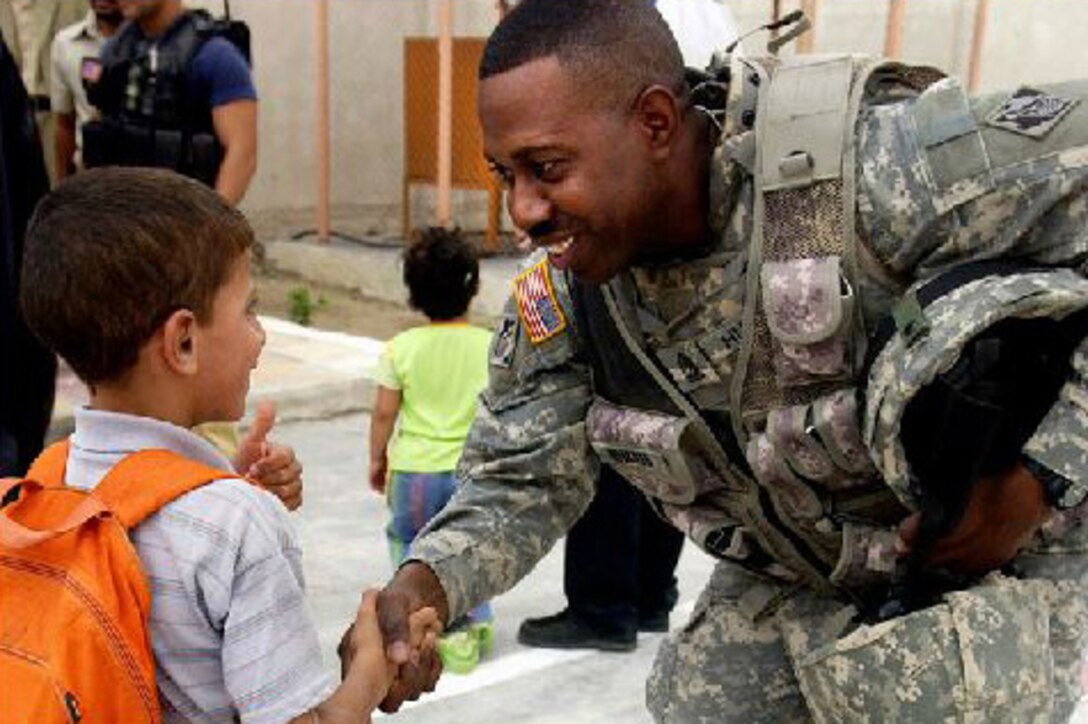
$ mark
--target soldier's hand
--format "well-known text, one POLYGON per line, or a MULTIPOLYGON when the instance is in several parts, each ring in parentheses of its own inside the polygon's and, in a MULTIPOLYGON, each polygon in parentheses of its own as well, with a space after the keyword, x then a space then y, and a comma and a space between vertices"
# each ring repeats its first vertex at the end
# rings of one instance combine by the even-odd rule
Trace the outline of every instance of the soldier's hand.
POLYGON ((397 678, 379 707, 386 712, 396 712, 405 700, 416 700, 422 693, 432 691, 441 673, 441 663, 434 647, 422 646, 415 640, 433 630, 433 626, 419 626, 419 616, 412 616, 427 607, 435 608, 435 615, 427 617, 437 625, 447 619, 448 609, 444 592, 434 573, 423 563, 409 563, 401 568, 391 582, 379 595, 377 604, 378 618, 385 644, 387 658, 399 667, 397 678))
MULTIPOLYGON (((1013 559, 1022 548, 1026 546, 1053 511, 1046 502, 1042 485, 1022 464, 1018 464, 1006 473, 982 479, 973 487, 964 516, 950 533, 937 541, 929 561, 934 566, 944 567, 955 573, 972 576, 981 575, 1001 567, 1013 559)), ((903 521, 900 527, 900 553, 907 556, 917 536, 920 514, 914 514, 903 521)))

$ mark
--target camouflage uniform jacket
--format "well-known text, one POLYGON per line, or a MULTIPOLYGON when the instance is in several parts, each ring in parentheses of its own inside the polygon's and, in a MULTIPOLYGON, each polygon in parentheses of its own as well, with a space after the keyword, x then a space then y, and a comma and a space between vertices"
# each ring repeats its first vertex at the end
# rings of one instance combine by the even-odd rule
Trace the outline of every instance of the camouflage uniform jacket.
MULTIPOLYGON (((797 578, 793 555, 763 547, 752 533, 751 506, 799 531, 816 558, 851 585, 864 585, 850 576, 850 549, 860 549, 862 575, 874 562, 873 533, 886 536, 906 511, 877 479, 863 449, 859 457, 857 430, 839 430, 842 419, 858 418, 852 391, 837 390, 808 410, 782 410, 766 424, 787 454, 767 459, 758 437, 739 450, 729 430, 738 411, 731 408, 729 391, 740 345, 754 198, 752 174, 744 167, 744 134, 728 134, 717 150, 712 177, 712 226, 721 232, 717 245, 700 258, 631 269, 606 284, 597 297, 541 260, 526 273, 537 275, 548 320, 527 321, 514 295, 492 341, 490 378, 459 467, 462 489, 413 545, 412 556, 433 568, 445 589, 453 616, 517 583, 577 519, 592 498, 597 467, 602 456, 647 493, 660 511, 711 553, 789 580, 797 578), (638 334, 637 346, 704 416, 731 459, 713 472, 696 457, 680 455, 695 436, 675 409, 657 410, 630 380, 607 380, 599 352, 612 344, 585 326, 602 314, 601 299, 638 334), (786 483, 772 495, 753 478, 752 470, 764 466, 786 483), (815 426, 818 436, 790 436, 815 426)), ((943 81, 923 94, 891 92, 868 98, 856 122, 857 227, 866 253, 854 297, 867 324, 884 315, 907 284, 966 261, 998 257, 1082 269, 1088 246, 1088 82, 1042 88, 1034 125, 1016 117, 1018 95, 1000 94, 971 100, 969 117, 945 113, 924 100, 952 81, 943 81), (1026 136, 1041 123, 1049 126, 1044 135, 1026 136)), ((1025 449, 1026 455, 1067 482, 1064 505, 1078 504, 1088 491, 1088 343, 1075 354, 1075 373, 1025 449)), ((820 280, 823 270, 816 269, 804 278, 820 280)))

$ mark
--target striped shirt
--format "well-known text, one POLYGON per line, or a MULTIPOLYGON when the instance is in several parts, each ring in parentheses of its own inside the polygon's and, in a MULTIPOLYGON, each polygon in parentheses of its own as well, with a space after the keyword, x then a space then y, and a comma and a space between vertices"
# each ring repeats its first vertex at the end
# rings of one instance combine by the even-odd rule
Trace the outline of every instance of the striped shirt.
MULTIPOLYGON (((212 722, 281 723, 312 709, 332 692, 333 684, 322 665, 316 629, 305 608, 303 570, 297 536, 279 499, 240 479, 219 480, 177 498, 135 528, 131 535, 149 582, 151 594, 150 633, 164 722, 212 722)), ((162 421, 83 408, 75 411, 75 428, 66 473, 67 485, 92 489, 125 454, 148 448, 168 449, 205 464, 230 470, 232 466, 213 446, 187 430, 162 421)))

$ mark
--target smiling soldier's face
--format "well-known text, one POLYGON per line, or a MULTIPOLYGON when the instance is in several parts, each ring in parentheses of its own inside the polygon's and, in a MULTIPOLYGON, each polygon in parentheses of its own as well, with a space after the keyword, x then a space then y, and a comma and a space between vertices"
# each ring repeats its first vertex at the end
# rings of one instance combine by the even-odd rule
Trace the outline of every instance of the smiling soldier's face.
POLYGON ((602 108, 565 71, 556 57, 544 57, 490 77, 480 82, 478 104, 487 159, 508 189, 508 209, 515 224, 531 236, 534 246, 546 248, 554 267, 571 270, 582 280, 600 284, 629 266, 654 242, 651 222, 659 175, 636 115, 625 108, 602 108))

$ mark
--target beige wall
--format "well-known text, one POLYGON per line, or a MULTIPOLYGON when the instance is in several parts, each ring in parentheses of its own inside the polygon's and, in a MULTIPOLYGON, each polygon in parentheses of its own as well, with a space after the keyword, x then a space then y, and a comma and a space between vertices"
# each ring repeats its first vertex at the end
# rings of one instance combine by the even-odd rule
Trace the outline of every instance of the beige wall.
MULTIPOLYGON (((987 28, 982 58, 981 91, 1002 89, 1022 83, 1045 82, 1088 76, 1088 45, 1083 42, 1084 29, 1088 27, 1088 3, 1081 0, 990 0, 987 28)), ((904 60, 933 64, 966 80, 976 0, 907 0, 903 34, 904 60)), ((880 53, 883 49, 888 2, 884 0, 822 0, 815 40, 817 51, 880 53)), ((739 28, 752 28, 769 19, 771 0, 726 0, 737 18, 739 28)), ((764 46, 757 35, 745 45, 749 53, 760 53, 764 46)), ((799 7, 797 0, 782 0, 785 12, 799 7)))
MULTIPOLYGON (((402 40, 407 35, 434 34, 435 0, 331 0, 332 191, 335 228, 354 233, 399 231, 402 157, 402 40)), ((312 227, 316 169, 314 133, 315 76, 313 3, 308 0, 232 0, 233 12, 250 23, 254 38, 255 76, 261 98, 260 119, 261 145, 258 174, 243 206, 257 219, 272 216, 281 220, 280 227, 312 227)), ((1083 29, 1088 27, 1088 3, 1083 0, 991 0, 989 26, 983 56, 982 89, 998 89, 1020 83, 1050 81, 1088 74, 1088 45, 1083 40, 1083 29)), ((962 77, 966 75, 975 0, 908 0, 903 42, 906 60, 935 64, 962 77)), ((815 41, 817 51, 880 52, 884 44, 885 0, 823 0, 815 41)), ((455 33, 462 35, 487 35, 497 18, 494 0, 455 0, 455 33)), ((742 31, 768 20, 771 0, 728 0, 742 31)), ((470 226, 482 219, 480 194, 455 195, 455 217, 470 226)), ((427 215, 428 190, 423 189, 414 195, 420 221, 427 215)), ((745 43, 749 55, 763 51, 761 35, 745 43)), ((191 3, 219 10, 219 0, 191 3)), ((797 6, 796 0, 784 0, 787 11, 797 6)))
MULTIPOLYGON (((330 0, 330 37, 332 184, 335 228, 352 233, 399 233, 403 149, 402 42, 406 36, 435 34, 433 0, 330 0)), ((274 210, 280 226, 313 227, 311 210, 316 202, 315 79, 316 70, 314 4, 308 0, 232 0, 232 12, 250 25, 253 38, 254 73, 260 99, 258 172, 242 207, 256 217, 274 210)), ((460 35, 486 36, 498 18, 492 0, 461 0, 456 3, 454 31, 460 35)), ((188 4, 221 12, 220 0, 198 0, 188 4)), ((427 198, 420 205, 425 216, 427 198)))

